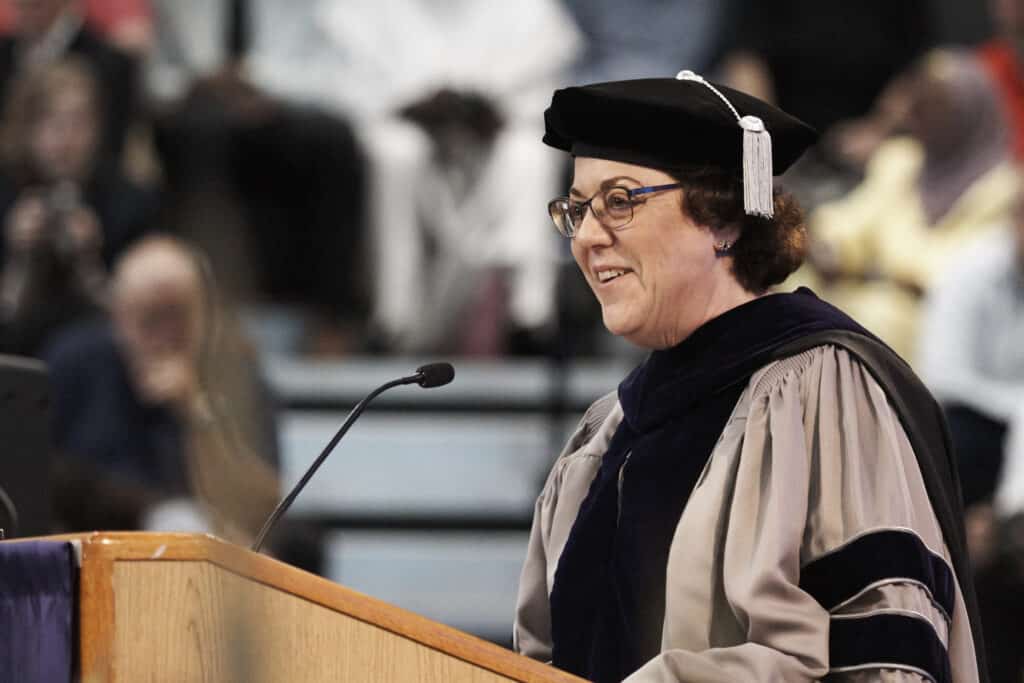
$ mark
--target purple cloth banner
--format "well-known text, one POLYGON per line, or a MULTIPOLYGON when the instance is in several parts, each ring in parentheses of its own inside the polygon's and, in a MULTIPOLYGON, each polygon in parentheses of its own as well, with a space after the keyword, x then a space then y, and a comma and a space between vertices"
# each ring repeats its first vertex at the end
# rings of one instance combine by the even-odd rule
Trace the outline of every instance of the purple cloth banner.
POLYGON ((73 622, 77 568, 71 543, 52 541, 0 543, 0 681, 24 683, 71 683, 73 669, 73 622))

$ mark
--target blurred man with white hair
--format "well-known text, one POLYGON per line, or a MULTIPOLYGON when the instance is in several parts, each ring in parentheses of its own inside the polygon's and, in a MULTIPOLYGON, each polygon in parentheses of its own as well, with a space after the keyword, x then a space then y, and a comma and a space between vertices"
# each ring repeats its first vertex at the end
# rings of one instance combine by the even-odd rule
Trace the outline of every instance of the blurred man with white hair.
POLYGON ((69 484, 63 476, 58 482, 59 517, 74 530, 137 527, 148 510, 171 499, 193 499, 213 530, 227 538, 247 543, 276 502, 278 493, 276 469, 277 447, 272 408, 265 388, 254 369, 256 365, 215 288, 202 256, 176 238, 153 236, 138 242, 118 262, 112 282, 112 321, 74 328, 58 339, 46 355, 53 383, 55 444, 71 475, 69 484))

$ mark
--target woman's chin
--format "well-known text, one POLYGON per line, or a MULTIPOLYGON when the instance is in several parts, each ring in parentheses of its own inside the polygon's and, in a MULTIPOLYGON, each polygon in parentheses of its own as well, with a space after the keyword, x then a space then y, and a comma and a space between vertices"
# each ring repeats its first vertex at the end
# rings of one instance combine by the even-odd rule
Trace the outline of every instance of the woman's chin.
POLYGON ((622 337, 630 341, 639 331, 640 326, 637 321, 628 315, 623 315, 622 312, 605 308, 601 311, 604 325, 611 334, 622 337))

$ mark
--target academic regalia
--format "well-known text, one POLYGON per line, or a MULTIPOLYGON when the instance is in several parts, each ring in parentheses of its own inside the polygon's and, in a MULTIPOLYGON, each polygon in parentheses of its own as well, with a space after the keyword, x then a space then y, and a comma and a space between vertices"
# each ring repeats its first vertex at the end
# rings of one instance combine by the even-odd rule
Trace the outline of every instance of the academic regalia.
POLYGON ((937 415, 891 352, 807 290, 759 298, 711 320, 676 348, 653 353, 618 389, 592 405, 555 465, 538 500, 518 601, 515 640, 519 652, 558 665, 558 635, 570 640, 583 632, 583 659, 568 657, 594 680, 663 681, 802 681, 833 675, 835 680, 980 681, 972 631, 962 587, 969 582, 960 533, 943 531, 958 500, 939 447, 927 442, 937 415), (587 547, 584 510, 593 509, 603 473, 625 431, 633 431, 632 450, 615 469, 615 522, 606 530, 611 550, 587 547), (713 406, 731 387, 707 390, 700 385, 730 367, 745 378, 726 410, 713 406), (560 589, 581 592, 562 601, 591 604, 579 624, 552 614, 560 589), (823 334, 839 340, 775 360, 776 355, 823 334), (773 359, 747 374, 744 352, 773 359), (665 536, 652 529, 667 522, 660 513, 681 504, 665 536), (642 439, 650 436, 673 452, 644 452, 642 439), (847 338, 868 344, 876 356, 864 352, 847 338), (689 405, 691 388, 705 405, 689 405), (699 445, 713 432, 709 451, 699 445), (652 586, 643 600, 631 599, 652 586), (658 413, 669 422, 648 419, 658 413))
MULTIPOLYGON (((848 316, 806 290, 761 296, 710 319, 672 348, 655 350, 612 393, 593 404, 557 461, 538 500, 520 588, 514 637, 516 650, 599 683, 838 680, 985 681, 986 677, 965 543, 958 477, 940 408, 903 360, 848 316)), ((773 175, 787 169, 816 138, 808 125, 759 100, 684 71, 676 77, 599 84, 559 90, 545 115, 547 144, 571 153, 684 173, 713 167, 742 185, 746 230, 757 230, 773 218, 773 175)))

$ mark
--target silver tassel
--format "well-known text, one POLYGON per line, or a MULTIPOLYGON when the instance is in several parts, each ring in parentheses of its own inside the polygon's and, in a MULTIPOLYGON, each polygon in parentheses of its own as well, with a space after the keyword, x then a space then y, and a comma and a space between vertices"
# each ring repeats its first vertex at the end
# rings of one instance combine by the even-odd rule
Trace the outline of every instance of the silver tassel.
POLYGON ((746 214, 772 218, 774 213, 772 149, 770 135, 759 116, 745 116, 741 117, 730 101, 716 88, 699 75, 689 70, 682 70, 676 76, 677 80, 695 81, 701 83, 722 100, 736 118, 743 131, 743 168, 744 208, 746 214))
POLYGON ((770 133, 766 129, 761 119, 754 116, 745 116, 740 119, 740 124, 743 129, 743 169, 744 203, 745 212, 749 215, 756 215, 771 219, 774 214, 773 188, 772 146, 770 133))

